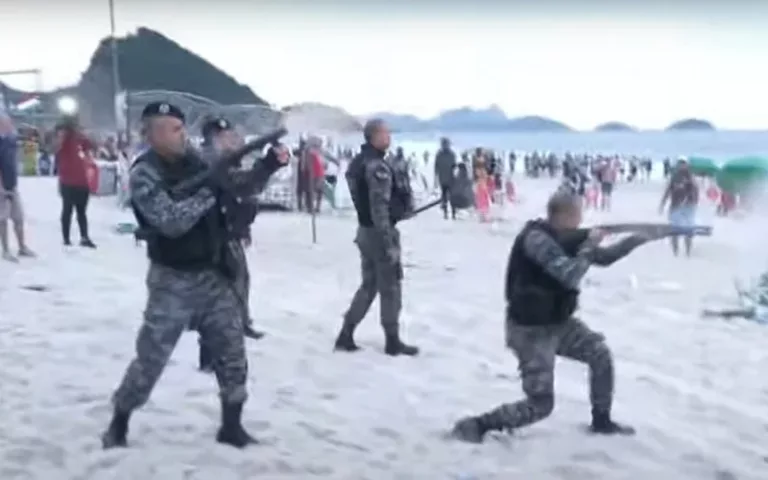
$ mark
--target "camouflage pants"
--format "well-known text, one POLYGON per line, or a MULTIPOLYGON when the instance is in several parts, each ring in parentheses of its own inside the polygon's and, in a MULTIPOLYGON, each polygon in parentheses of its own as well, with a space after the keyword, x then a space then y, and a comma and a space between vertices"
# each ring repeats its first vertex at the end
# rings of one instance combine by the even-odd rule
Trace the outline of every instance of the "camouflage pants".
POLYGON ((245 353, 241 308, 228 281, 216 272, 181 272, 152 264, 147 277, 148 299, 143 321, 136 340, 136 353, 113 397, 113 403, 118 410, 131 411, 145 404, 162 373, 182 333, 188 329, 197 330, 213 356, 213 366, 222 400, 228 403, 238 403, 246 400, 247 359, 245 353))
POLYGON ((230 247, 233 255, 239 268, 236 275, 234 283, 234 287, 239 299, 242 303, 243 317, 244 324, 250 324, 249 297, 250 299, 250 278, 246 253, 243 244, 239 241, 230 242, 230 247))
POLYGON ((550 326, 523 326, 508 323, 506 337, 507 344, 518 358, 518 368, 526 398, 516 403, 502 405, 483 416, 489 426, 499 429, 513 429, 528 425, 547 417, 554 409, 554 372, 556 355, 588 364, 590 381, 590 399, 593 409, 597 411, 609 412, 612 404, 614 384, 614 370, 612 356, 603 335, 592 330, 578 318, 572 318, 563 324, 550 326))
MULTIPOLYGON (((355 294, 347 311, 344 315, 344 323, 347 328, 354 329, 364 318, 378 293, 380 302, 380 322, 386 334, 396 334, 399 330, 399 318, 402 302, 402 294, 401 283, 403 275, 401 262, 394 263, 388 258, 378 233, 371 228, 360 227, 355 238, 360 254, 361 262, 361 284, 355 294)), ((400 248, 399 233, 396 235, 396 246, 400 248)))
MULTIPOLYGON (((233 241, 228 244, 238 269, 235 276, 234 282, 231 286, 234 290, 239 307, 240 315, 244 327, 250 326, 252 322, 249 309, 250 279, 246 255, 244 247, 240 241, 233 241)), ((199 358, 200 368, 207 368, 211 366, 213 359, 211 349, 206 343, 202 335, 199 337, 199 358)))

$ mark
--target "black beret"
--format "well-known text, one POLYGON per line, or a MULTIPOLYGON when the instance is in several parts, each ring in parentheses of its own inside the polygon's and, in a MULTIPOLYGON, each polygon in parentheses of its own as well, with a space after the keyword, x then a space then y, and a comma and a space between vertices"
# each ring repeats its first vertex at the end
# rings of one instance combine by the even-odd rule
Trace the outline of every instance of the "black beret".
POLYGON ((164 116, 168 116, 176 118, 183 122, 185 121, 185 117, 181 109, 176 106, 166 102, 154 102, 146 105, 141 114, 141 120, 153 117, 164 116))
POLYGON ((205 139, 209 138, 223 131, 232 130, 234 127, 234 125, 226 119, 219 117, 207 120, 202 126, 201 131, 201 136, 205 139))

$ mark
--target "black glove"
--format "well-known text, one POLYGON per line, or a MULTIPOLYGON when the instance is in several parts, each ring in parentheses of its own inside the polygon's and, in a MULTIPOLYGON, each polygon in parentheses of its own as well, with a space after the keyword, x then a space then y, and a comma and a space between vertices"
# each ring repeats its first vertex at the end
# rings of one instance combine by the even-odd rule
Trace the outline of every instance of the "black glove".
MULTIPOLYGON (((266 154, 259 162, 263 162, 263 165, 270 169, 276 170, 285 166, 286 164, 282 162, 278 159, 277 152, 279 148, 284 146, 278 142, 273 142, 271 147, 266 154)), ((254 167, 257 165, 254 163, 254 167)))

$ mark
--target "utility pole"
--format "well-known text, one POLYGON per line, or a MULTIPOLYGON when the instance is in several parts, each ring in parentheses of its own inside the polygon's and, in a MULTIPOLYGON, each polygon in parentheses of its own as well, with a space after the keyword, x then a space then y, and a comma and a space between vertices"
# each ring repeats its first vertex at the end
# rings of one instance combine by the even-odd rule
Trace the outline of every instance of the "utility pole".
POLYGON ((122 117, 121 106, 118 102, 118 97, 121 91, 119 71, 118 47, 117 44, 114 0, 108 0, 109 4, 110 27, 111 41, 111 50, 113 90, 112 103, 113 103, 115 124, 115 131, 119 133, 118 119, 122 117))

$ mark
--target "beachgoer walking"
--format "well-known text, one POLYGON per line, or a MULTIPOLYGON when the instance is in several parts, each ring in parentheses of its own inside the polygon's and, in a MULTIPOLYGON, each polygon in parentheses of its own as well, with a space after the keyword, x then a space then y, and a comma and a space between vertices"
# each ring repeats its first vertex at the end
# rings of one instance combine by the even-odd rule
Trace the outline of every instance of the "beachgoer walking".
MULTIPOLYGON (((668 219, 671 224, 679 227, 688 228, 694 226, 696 210, 699 198, 699 190, 694 177, 685 158, 681 157, 678 161, 662 197, 658 212, 662 213, 667 202, 669 200, 668 219)), ((686 255, 691 256, 693 234, 683 235, 686 255)), ((671 247, 675 256, 679 254, 679 236, 671 236, 671 247)))

